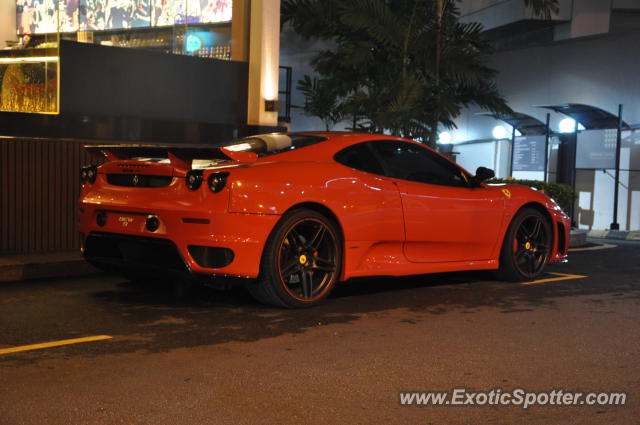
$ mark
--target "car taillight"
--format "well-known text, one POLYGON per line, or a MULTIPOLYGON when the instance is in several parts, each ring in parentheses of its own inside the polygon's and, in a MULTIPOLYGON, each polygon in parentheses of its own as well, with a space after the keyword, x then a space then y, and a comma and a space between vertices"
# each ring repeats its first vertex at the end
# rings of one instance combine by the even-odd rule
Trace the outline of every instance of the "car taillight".
POLYGON ((229 173, 227 172, 218 172, 216 173, 212 173, 208 178, 208 183, 209 187, 212 192, 217 193, 221 191, 225 187, 229 173))
POLYGON ((86 166, 81 168, 80 177, 82 183, 88 182, 93 183, 95 182, 97 175, 97 167, 94 165, 90 166, 86 166))
POLYGON ((203 179, 202 170, 192 170, 187 173, 185 180, 186 178, 186 183, 187 187, 191 190, 197 190, 200 186, 202 183, 203 179))

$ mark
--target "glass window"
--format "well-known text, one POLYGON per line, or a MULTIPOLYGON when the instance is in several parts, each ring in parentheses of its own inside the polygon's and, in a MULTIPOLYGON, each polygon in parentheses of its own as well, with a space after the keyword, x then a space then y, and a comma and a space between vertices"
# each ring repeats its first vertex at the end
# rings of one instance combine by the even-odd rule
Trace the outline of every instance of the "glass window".
POLYGON ((379 141, 370 143, 385 167, 386 175, 390 177, 424 183, 439 185, 467 187, 467 177, 462 170, 437 154, 425 148, 410 143, 397 141, 379 141))
POLYGON ((334 158, 336 161, 346 166, 362 171, 381 175, 385 174, 380 164, 368 145, 367 143, 361 143, 349 147, 337 153, 334 158))
POLYGON ((39 113, 58 113, 58 85, 59 53, 57 42, 46 42, 35 48, 28 48, 4 50, 0 51, 0 111, 39 113))

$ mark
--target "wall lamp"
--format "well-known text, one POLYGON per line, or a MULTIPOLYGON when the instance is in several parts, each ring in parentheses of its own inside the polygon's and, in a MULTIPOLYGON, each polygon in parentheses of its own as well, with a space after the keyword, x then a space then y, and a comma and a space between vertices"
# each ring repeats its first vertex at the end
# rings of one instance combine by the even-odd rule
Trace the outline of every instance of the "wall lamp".
POLYGON ((277 112, 278 110, 278 101, 276 100, 265 100, 265 111, 268 112, 277 112))

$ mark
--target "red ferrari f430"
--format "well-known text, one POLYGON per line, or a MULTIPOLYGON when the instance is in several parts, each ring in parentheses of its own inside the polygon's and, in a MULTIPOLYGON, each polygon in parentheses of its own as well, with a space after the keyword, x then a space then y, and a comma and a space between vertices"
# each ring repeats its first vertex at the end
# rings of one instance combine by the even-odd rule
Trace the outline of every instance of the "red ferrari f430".
POLYGON ((338 281, 367 276, 394 276, 468 270, 497 270, 501 280, 532 280, 541 274, 547 263, 566 259, 570 221, 557 204, 543 193, 518 185, 487 185, 484 181, 493 176, 493 171, 480 167, 475 176, 437 152, 417 142, 383 135, 315 132, 259 135, 218 145, 90 145, 85 148, 107 160, 101 165, 81 169, 80 226, 83 256, 99 268, 131 276, 186 276, 212 282, 241 281, 260 302, 286 307, 307 307, 324 300, 338 281))

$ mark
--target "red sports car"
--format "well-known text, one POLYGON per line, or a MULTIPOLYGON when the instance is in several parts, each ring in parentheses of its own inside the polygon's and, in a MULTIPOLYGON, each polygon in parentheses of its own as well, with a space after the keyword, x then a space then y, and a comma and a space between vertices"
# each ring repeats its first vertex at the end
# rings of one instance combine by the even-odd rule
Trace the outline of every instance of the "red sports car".
POLYGON ((219 145, 90 145, 85 148, 108 159, 104 164, 81 169, 80 228, 85 259, 99 267, 129 275, 191 276, 215 282, 242 281, 259 301, 283 307, 306 307, 324 300, 338 281, 365 276, 392 276, 481 269, 498 269, 501 278, 509 280, 532 280, 541 273, 547 263, 566 259, 570 221, 558 205, 544 194, 520 185, 488 185, 482 182, 493 176, 493 171, 480 167, 474 176, 445 157, 417 142, 383 135, 317 132, 259 135, 219 145))

